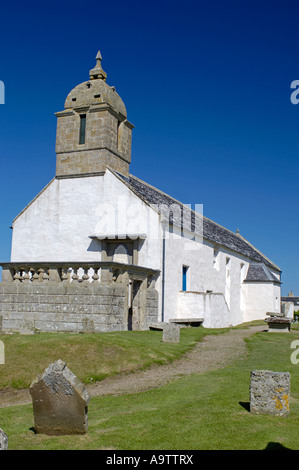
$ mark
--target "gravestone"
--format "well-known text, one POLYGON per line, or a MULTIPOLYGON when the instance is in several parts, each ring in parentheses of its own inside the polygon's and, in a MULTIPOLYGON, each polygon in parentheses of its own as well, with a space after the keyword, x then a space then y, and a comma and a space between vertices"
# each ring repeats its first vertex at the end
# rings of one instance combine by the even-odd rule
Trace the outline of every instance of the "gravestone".
POLYGON ((289 332, 291 328, 292 318, 286 317, 284 312, 274 313, 268 312, 269 317, 265 320, 268 324, 269 328, 268 332, 289 332))
POLYGON ((167 342, 178 343, 180 342, 180 327, 177 325, 173 323, 166 323, 163 327, 163 342, 167 342))
POLYGON ((254 414, 267 414, 272 415, 285 416, 289 414, 290 390, 290 374, 287 372, 276 372, 265 370, 255 370, 251 372, 250 393, 250 411, 254 414))
POLYGON ((3 450, 7 450, 8 448, 8 438, 7 436, 1 428, 0 429, 0 451, 3 450))
POLYGON ((88 426, 87 406, 90 398, 87 391, 84 386, 68 368, 65 363, 59 359, 53 363, 40 375, 33 382, 30 387, 30 392, 33 401, 34 421, 35 432, 50 435, 83 434, 87 432, 88 426))
POLYGON ((33 320, 27 319, 22 322, 20 326, 19 333, 22 335, 34 335, 35 333, 35 321, 33 320))

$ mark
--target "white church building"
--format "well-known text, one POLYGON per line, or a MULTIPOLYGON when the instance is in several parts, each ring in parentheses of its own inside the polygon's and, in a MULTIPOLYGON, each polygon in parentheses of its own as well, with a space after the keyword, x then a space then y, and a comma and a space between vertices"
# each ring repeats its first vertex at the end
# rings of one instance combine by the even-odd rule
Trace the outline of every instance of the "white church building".
MULTIPOLYGON (((280 312, 280 299, 281 271, 277 266, 239 234, 235 233, 204 217, 200 207, 190 208, 130 173, 132 124, 128 121, 126 107, 114 88, 107 85, 106 76, 101 64, 102 58, 98 52, 95 68, 89 71, 89 79, 75 87, 67 96, 63 110, 56 113, 57 121, 56 152, 57 156, 56 175, 13 221, 11 261, 6 267, 10 274, 4 275, 4 284, 10 280, 29 282, 47 277, 50 273, 43 270, 36 274, 31 266, 36 266, 40 263, 60 266, 65 265, 83 267, 68 278, 69 282, 91 280, 92 264, 107 263, 120 269, 123 264, 127 272, 147 270, 151 273, 157 295, 157 322, 198 323, 210 328, 225 327, 264 318, 268 312, 280 312), (27 276, 22 277, 23 267, 28 266, 27 276), (90 268, 84 270, 84 263, 90 268)), ((130 308, 135 293, 129 274, 122 285, 127 289, 126 308, 130 308)), ((92 281, 101 282, 101 268, 92 281)), ((142 328, 142 322, 138 324, 133 320, 134 329, 142 328)), ((60 271, 59 277, 67 274, 60 271)), ((143 315, 147 315, 146 306, 143 315)))

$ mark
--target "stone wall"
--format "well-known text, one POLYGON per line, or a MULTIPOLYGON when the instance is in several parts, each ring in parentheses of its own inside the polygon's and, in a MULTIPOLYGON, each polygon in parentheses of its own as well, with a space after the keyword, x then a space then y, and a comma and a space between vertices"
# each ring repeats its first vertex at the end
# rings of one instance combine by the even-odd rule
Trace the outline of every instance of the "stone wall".
POLYGON ((127 120, 123 120, 108 106, 103 106, 90 109, 88 106, 84 111, 86 114, 86 135, 84 144, 79 144, 80 120, 80 113, 73 110, 65 110, 56 114, 57 118, 57 127, 56 150, 57 157, 56 168, 56 176, 91 174, 105 171, 108 166, 119 172, 128 176, 131 156, 132 125, 127 120))
MULTIPOLYGON (((83 270, 84 274, 79 277, 79 269, 75 269, 71 274, 68 269, 55 270, 52 265, 49 269, 42 269, 32 268, 25 270, 19 268, 13 269, 7 265, 3 272, 3 281, 0 285, 0 324, 4 332, 10 332, 32 333, 36 331, 106 332, 111 331, 122 331, 128 329, 128 282, 130 274, 126 271, 124 266, 107 262, 105 266, 118 266, 118 270, 108 269, 99 274, 96 269, 92 277, 88 275, 90 264, 83 270)), ((142 317, 138 323, 138 329, 147 329, 149 324, 158 320, 158 293, 149 277, 139 268, 135 267, 135 275, 143 278, 141 290, 138 297, 140 304, 135 312, 142 312, 142 317)), ((133 267, 129 268, 134 271, 133 267)))
POLYGON ((12 283, 12 284, 0 284, 0 314, 2 318, 2 331, 28 331, 36 329, 42 331, 72 331, 77 332, 88 331, 101 332, 126 330, 127 315, 126 302, 126 290, 124 285, 83 285, 75 286, 71 284, 33 284, 25 285, 12 283))

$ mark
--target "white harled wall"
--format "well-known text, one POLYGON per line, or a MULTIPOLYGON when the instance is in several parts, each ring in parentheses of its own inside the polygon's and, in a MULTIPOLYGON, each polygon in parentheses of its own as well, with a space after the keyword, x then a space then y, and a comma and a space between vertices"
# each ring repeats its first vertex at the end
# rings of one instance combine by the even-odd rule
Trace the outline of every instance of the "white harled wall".
POLYGON ((280 312, 280 286, 273 283, 258 283, 258 290, 254 289, 253 285, 242 283, 246 276, 250 260, 219 246, 216 252, 213 244, 199 238, 196 243, 184 240, 179 236, 179 232, 175 231, 175 235, 169 233, 166 238, 165 261, 165 306, 164 317, 165 321, 177 318, 204 318, 203 325, 207 327, 220 327, 239 324, 250 320, 264 319, 268 311, 280 312), (188 266, 187 285, 187 293, 182 292, 182 266, 188 266))
POLYGON ((159 269, 161 254, 159 215, 132 192, 112 173, 108 170, 105 175, 99 176, 62 179, 54 179, 39 195, 14 221, 11 257, 11 262, 22 261, 101 261, 101 241, 93 240, 89 236, 118 233, 146 234, 150 225, 152 234, 146 237, 144 242, 140 241, 142 248, 139 257, 139 265, 159 269))
MULTIPOLYGON (((101 241, 89 238, 96 235, 117 233, 146 234, 146 239, 139 241, 138 265, 161 270, 156 286, 160 294, 160 320, 162 313, 162 278, 163 256, 162 227, 159 214, 138 197, 117 177, 107 169, 106 174, 99 176, 62 179, 54 179, 14 221, 11 258, 11 262, 44 261, 101 261, 101 241)), ((247 272, 249 260, 221 247, 216 251, 212 243, 202 241, 199 237, 195 243, 181 237, 177 231, 175 236, 168 234, 165 244, 165 273, 164 320, 185 317, 205 317, 204 326, 217 327, 233 325, 263 317, 265 311, 278 311, 280 304, 280 287, 272 284, 253 285, 241 284, 247 272), (181 294, 182 286, 182 265, 188 266, 187 290, 198 294, 181 294)))

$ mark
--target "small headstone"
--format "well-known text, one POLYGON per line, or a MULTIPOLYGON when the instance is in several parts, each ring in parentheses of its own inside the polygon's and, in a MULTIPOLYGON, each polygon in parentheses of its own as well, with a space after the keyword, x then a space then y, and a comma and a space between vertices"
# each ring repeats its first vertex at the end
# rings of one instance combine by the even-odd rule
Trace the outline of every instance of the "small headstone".
POLYGON ((23 321, 21 325, 20 326, 19 333, 22 335, 34 335, 35 333, 35 322, 36 321, 27 319, 28 320, 23 321))
POLYGON ((88 429, 88 425, 87 406, 90 398, 85 387, 69 369, 63 361, 59 359, 53 363, 40 375, 33 382, 30 387, 30 392, 33 401, 34 421, 35 432, 50 435, 81 434, 86 433, 88 429))
POLYGON ((8 438, 7 436, 1 428, 0 429, 0 451, 3 450, 7 450, 8 448, 8 438))
POLYGON ((290 404, 290 374, 287 372, 276 372, 265 370, 255 370, 251 372, 250 395, 250 411, 254 414, 267 414, 272 415, 285 416, 289 414, 290 404))
POLYGON ((163 342, 167 342, 178 343, 180 342, 180 327, 177 325, 173 323, 166 323, 163 328, 163 342))

